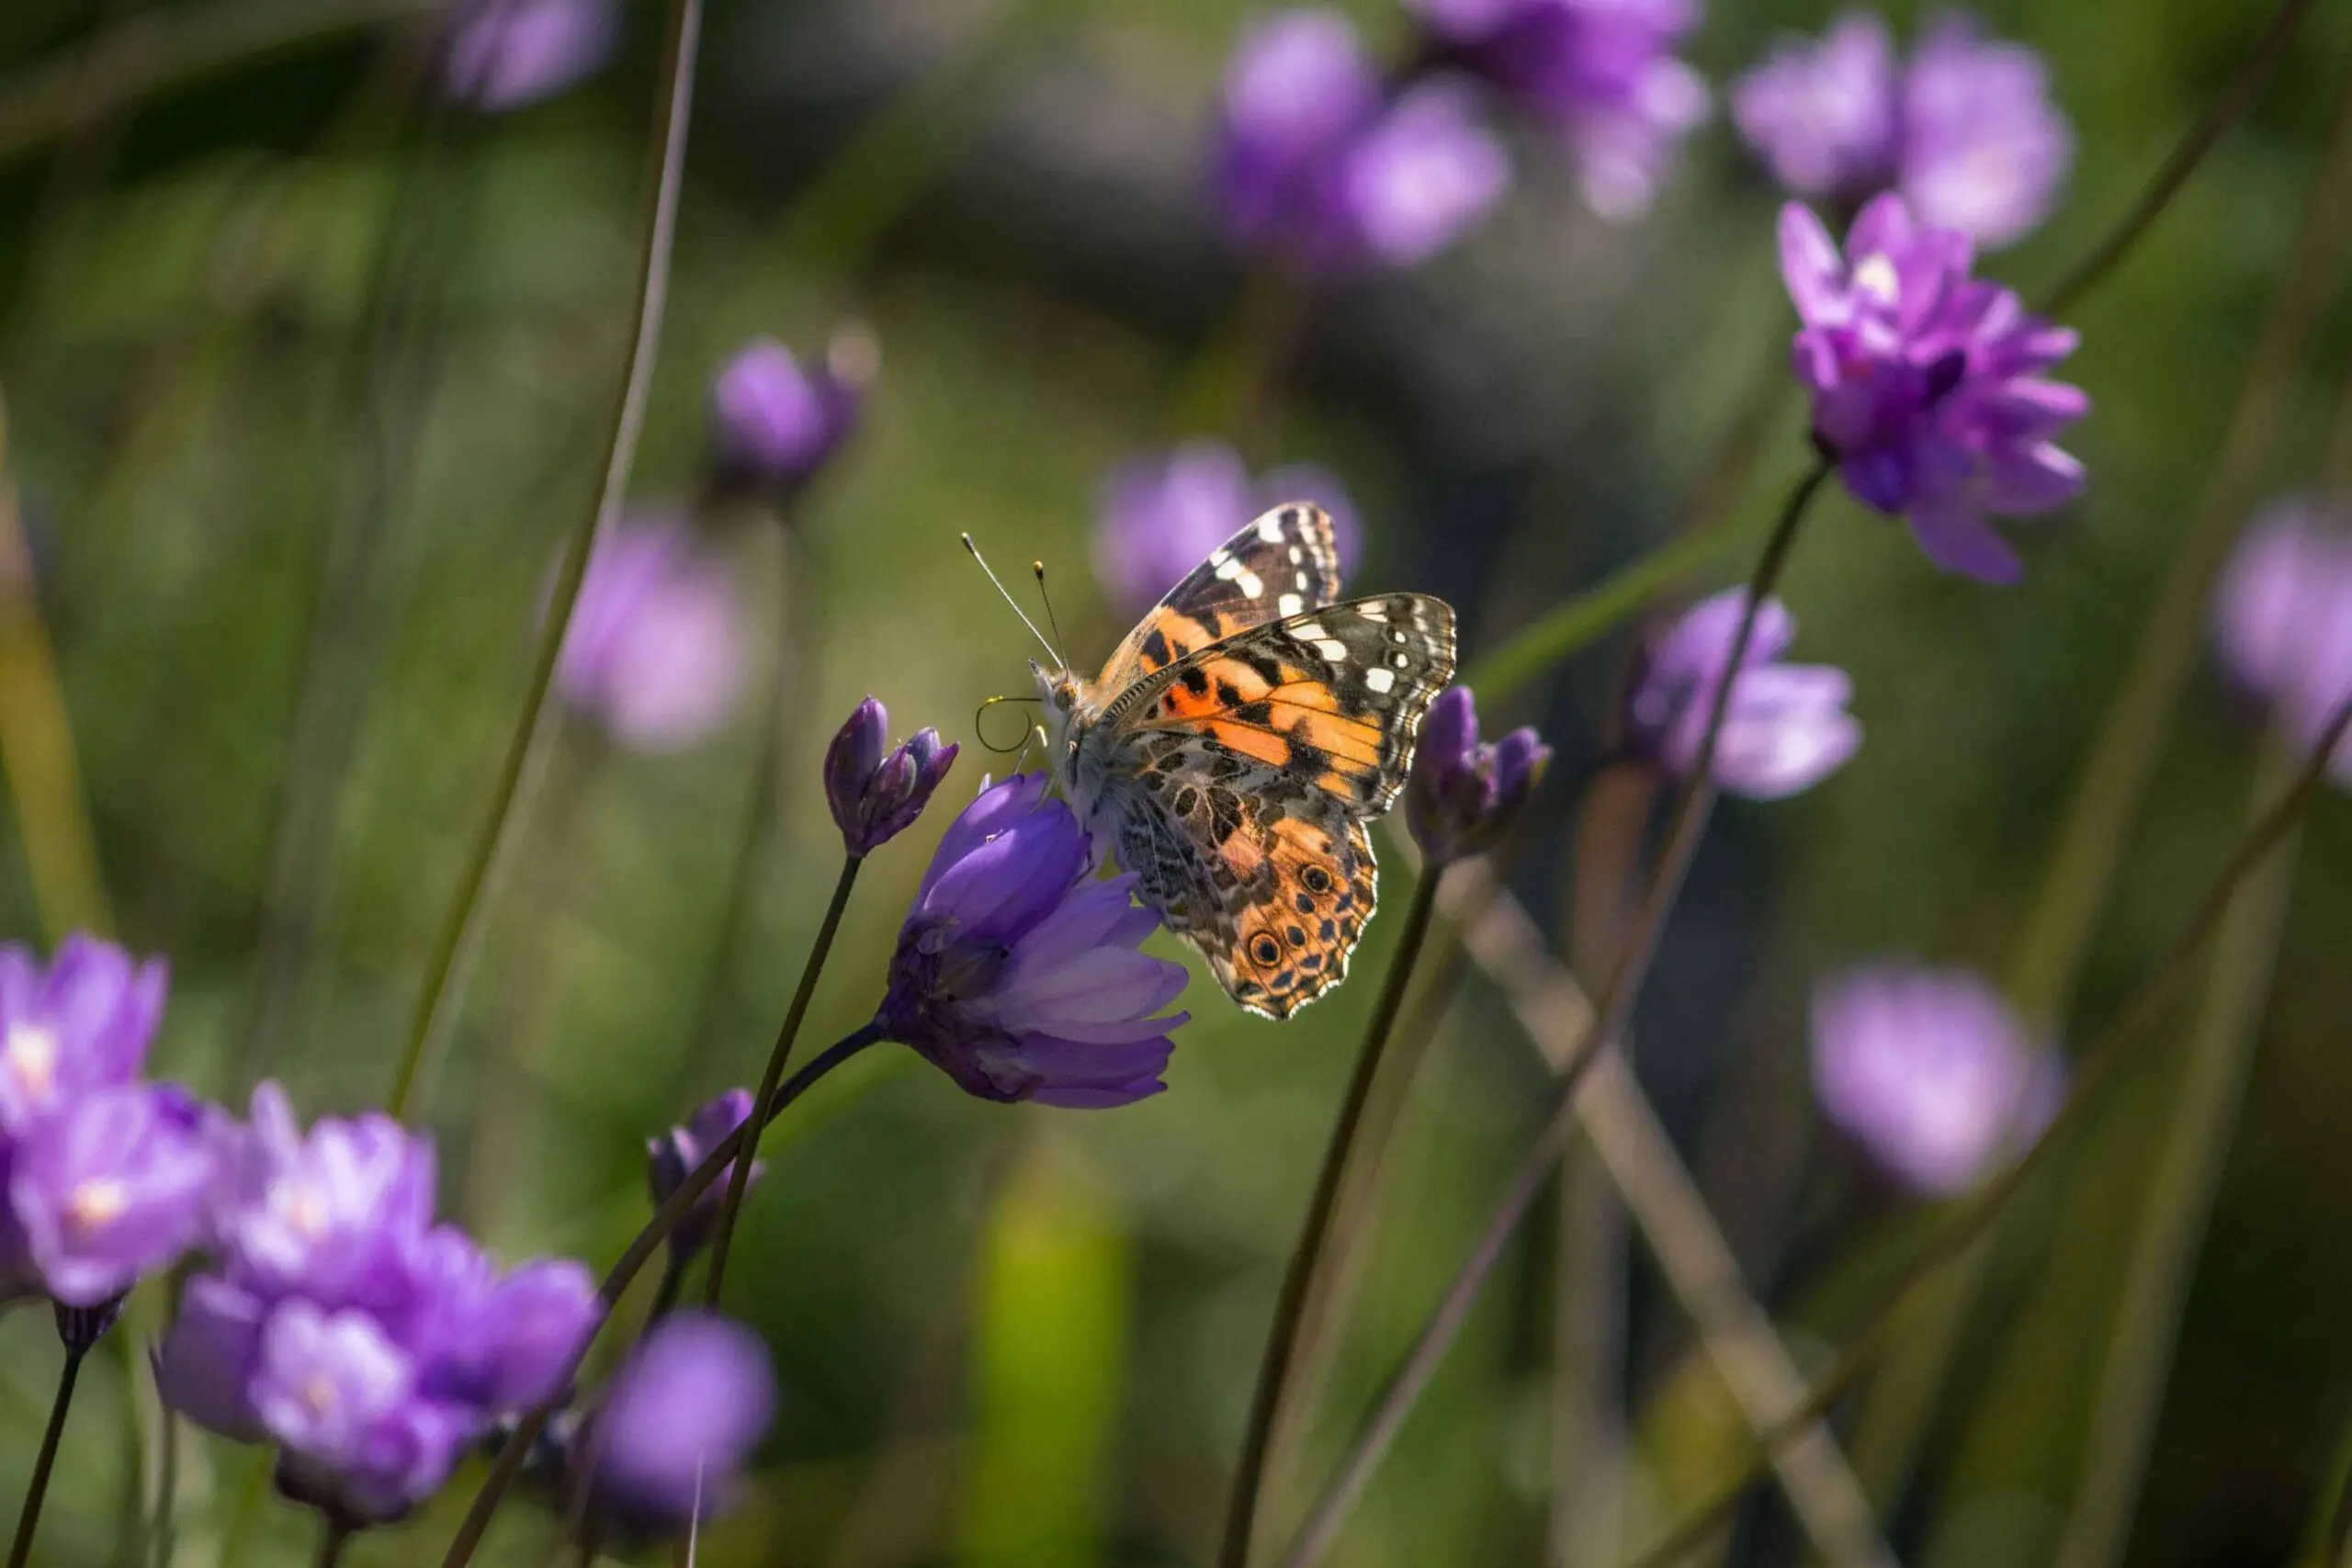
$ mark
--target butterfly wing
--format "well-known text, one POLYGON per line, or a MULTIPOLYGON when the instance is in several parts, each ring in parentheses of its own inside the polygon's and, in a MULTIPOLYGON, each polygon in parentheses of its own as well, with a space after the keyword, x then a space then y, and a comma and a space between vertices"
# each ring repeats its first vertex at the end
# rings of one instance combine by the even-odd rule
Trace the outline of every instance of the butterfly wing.
POLYGON ((1331 604, 1339 595, 1340 571, 1332 519, 1323 507, 1301 501, 1272 508, 1237 533, 1172 589, 1116 649, 1095 682, 1095 690, 1114 695, 1148 676, 1242 630, 1331 604))
POLYGON ((1205 958, 1227 991, 1244 1007, 1281 1019, 1338 983, 1376 902, 1376 865, 1365 824, 1391 807, 1409 772, 1421 716, 1453 672, 1453 616, 1445 604, 1424 595, 1400 594, 1336 604, 1246 629, 1144 676, 1111 702, 1090 735, 1107 747, 1102 803, 1117 824, 1121 863, 1137 874, 1141 893, 1205 958))

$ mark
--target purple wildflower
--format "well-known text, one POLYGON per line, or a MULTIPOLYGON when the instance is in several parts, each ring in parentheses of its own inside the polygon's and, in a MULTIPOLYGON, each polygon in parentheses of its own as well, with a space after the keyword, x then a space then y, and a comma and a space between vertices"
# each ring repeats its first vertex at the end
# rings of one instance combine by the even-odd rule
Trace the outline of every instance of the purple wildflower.
POLYGON ((935 728, 926 728, 893 750, 887 750, 888 719, 884 706, 870 694, 860 704, 831 741, 823 762, 826 798, 849 855, 864 857, 909 827, 920 817, 956 758, 958 747, 942 742, 935 728))
POLYGON ((452 96, 492 112, 517 108, 552 96, 601 68, 611 56, 619 22, 617 0, 473 0, 456 25, 445 62, 444 76, 452 96))
MULTIPOLYGON (((2235 681, 2268 705, 2282 732, 2304 748, 2315 744, 2352 691, 2352 535, 2344 519, 2302 502, 2290 501, 2272 506, 2249 525, 2222 576, 2214 607, 2215 636, 2225 664, 2235 681)), ((2346 742, 2330 759, 2330 775, 2337 784, 2352 788, 2352 742, 2346 742)))
POLYGON ((1477 119, 1475 102, 1459 82, 1417 81, 1391 98, 1347 18, 1331 10, 1306 9, 1281 13, 1246 36, 1227 73, 1214 158, 1214 184, 1220 219, 1238 244, 1283 254, 1297 265, 1326 269, 1366 262, 1396 266, 1417 265, 1450 244, 1499 199, 1510 183, 1509 161, 1501 144, 1477 119))
MULTIPOLYGON (((1852 685, 1845 671, 1833 667, 1781 663, 1794 637, 1795 620, 1779 601, 1768 598, 1758 610, 1721 727, 1712 768, 1716 787, 1754 800, 1780 798, 1807 790, 1840 767, 1860 744, 1860 726, 1847 709, 1852 685)), ((1626 711, 1631 743, 1679 775, 1695 767, 1746 601, 1745 590, 1734 589, 1713 595, 1688 612, 1648 646, 1626 711)))
POLYGON ((1417 0, 1416 8, 1435 41, 1440 59, 1460 63, 1508 92, 1563 135, 1587 201, 1600 216, 1617 221, 1638 216, 1650 206, 1683 136, 1705 122, 1711 109, 1708 90, 1699 74, 1672 52, 1698 25, 1696 0, 1417 0))
POLYGON ((1849 13, 1818 41, 1787 40, 1732 90, 1733 115, 1744 137, 1774 176, 1792 193, 1851 207, 1885 189, 1899 191, 1924 223, 1958 231, 1988 247, 2006 246, 2045 220, 2072 162, 2072 131, 2050 96, 2047 67, 2038 54, 2024 46, 1982 41, 1967 17, 1949 15, 1932 26, 1907 66, 1898 67, 1886 27, 1874 14, 1849 13))
POLYGON ((1404 797, 1408 826, 1430 869, 1489 848, 1510 828, 1547 766, 1552 754, 1532 728, 1521 728, 1494 743, 1481 744, 1474 699, 1468 688, 1454 686, 1442 693, 1431 705, 1423 723, 1416 762, 1404 797))
POLYGON ((1272 470, 1253 483, 1239 455, 1222 442, 1203 439, 1190 442, 1164 457, 1132 457, 1114 469, 1098 510, 1093 558, 1098 581, 1121 614, 1138 617, 1254 516, 1273 506, 1297 500, 1313 500, 1331 513, 1341 570, 1353 570, 1362 535, 1352 502, 1334 474, 1314 464, 1294 464, 1272 470))
MULTIPOLYGON (((685 1122, 648 1144, 648 1175, 651 1200, 656 1207, 665 1204, 703 1160, 751 1115, 755 1099, 748 1089, 728 1089, 696 1110, 685 1122)), ((695 1255, 707 1244, 723 1201, 724 1182, 708 1187, 671 1234, 669 1247, 680 1262, 695 1255)), ((755 1183, 764 1172, 764 1162, 754 1160, 750 1179, 755 1183)))
POLYGON ((1940 568, 1990 582, 2014 582, 2023 576, 2022 563, 1986 517, 2045 513, 2077 496, 2086 481, 2082 464, 2055 446, 2054 437, 2089 411, 2084 392, 2042 375, 2074 352, 2077 335, 2028 312, 2012 291, 1970 276, 1971 246, 1962 233, 1917 224, 1901 197, 1889 194, 1872 199, 1855 220, 1842 255, 1815 215, 1797 203, 1784 207, 1780 223, 1782 273, 1803 324, 1792 344, 1793 373, 1813 396, 1813 435, 1852 494, 1883 513, 1905 517, 1925 553, 1940 568))
POLYGON ((460 1453, 502 1416, 560 1393, 601 1306, 587 1272, 570 1261, 537 1260, 503 1275, 461 1231, 431 1224, 434 1176, 432 1148, 384 1116, 321 1120, 304 1134, 277 1085, 258 1087, 229 1175, 216 1193, 216 1239, 209 1269, 191 1280, 156 1364, 165 1401, 204 1427, 240 1440, 270 1442, 280 1450, 279 1483, 291 1497, 363 1522, 401 1517, 439 1487, 460 1453))
POLYGON ((746 663, 744 613, 733 582, 723 565, 698 542, 687 523, 659 516, 628 522, 598 546, 582 582, 555 678, 563 699, 626 747, 650 752, 675 751, 706 739, 730 716, 743 685, 746 663))
POLYGON ((683 1312, 667 1315, 633 1351, 614 1380, 584 1447, 597 1464, 594 1483, 598 1500, 632 1529, 655 1533, 672 1530, 723 1508, 734 1480, 774 1416, 775 1380, 769 1356, 757 1337, 729 1320, 683 1312))
POLYGON ((0 1208, 0 1294, 11 1300, 43 1294, 69 1307, 95 1307, 122 1294, 140 1276, 165 1267, 204 1238, 221 1150, 224 1120, 175 1086, 141 1082, 140 1076, 161 1016, 168 980, 162 960, 137 961, 120 948, 79 935, 66 939, 46 968, 21 946, 0 946, 0 1177, 6 1197, 0 1208))
POLYGON ((818 471, 854 432, 865 394, 879 367, 878 352, 870 334, 849 328, 834 336, 822 364, 805 367, 780 341, 758 337, 731 356, 712 383, 711 419, 716 468, 725 480, 786 495, 818 471))
POLYGON ((1882 961, 1849 972, 1817 987, 1813 1006, 1812 1043, 1815 1087, 1826 1112, 1905 1183, 1922 1192, 1947 1197, 1971 1189, 2004 1152, 2030 1144, 2055 1113, 2064 1076, 2056 1055, 2034 1041, 1991 986, 1973 972, 1882 961))
POLYGON ((887 995, 876 1021, 887 1037, 911 1045, 968 1092, 983 1099, 1081 1108, 1119 1106, 1160 1091, 1173 1032, 1188 1015, 1151 1016, 1175 998, 1186 981, 1183 967, 1136 951, 1160 921, 1157 912, 1133 903, 1134 874, 1094 880, 1089 837, 1067 804, 1046 798, 1046 774, 1016 774, 987 789, 948 827, 899 933, 887 995))

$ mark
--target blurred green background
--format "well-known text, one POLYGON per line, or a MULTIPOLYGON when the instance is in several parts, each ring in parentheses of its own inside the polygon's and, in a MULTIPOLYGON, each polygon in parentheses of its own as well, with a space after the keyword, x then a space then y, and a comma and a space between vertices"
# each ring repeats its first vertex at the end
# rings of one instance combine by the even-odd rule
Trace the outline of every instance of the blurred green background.
MULTIPOLYGON (((321 0, 311 37, 109 107, 101 39, 162 16, 199 28, 234 0, 10 0, 0 7, 0 393, 105 884, 123 940, 175 966, 158 1070, 240 1102, 260 1075, 311 1112, 382 1102, 425 955, 525 689, 542 581, 591 502, 619 370, 659 52, 658 7, 628 9, 616 59, 576 89, 508 115, 469 114, 440 100, 421 68, 416 18, 358 26, 321 0), (318 640, 348 660, 311 739, 343 765, 307 769, 295 721, 332 540, 362 537, 364 618, 318 640), (320 895, 300 931, 274 926, 268 888, 289 834, 320 895)), ((1200 195, 1202 141, 1224 62, 1251 10, 1233 0, 714 0, 688 164, 676 278, 636 491, 648 505, 691 496, 715 367, 756 333, 814 350, 854 317, 882 347, 863 432, 796 510, 790 598, 813 618, 796 649, 781 823, 754 863, 748 919, 707 1007, 758 747, 752 703, 719 739, 675 756, 628 757, 569 735, 434 1088, 446 1205, 510 1256, 562 1250, 603 1266, 643 1219, 642 1143, 710 1092, 754 1077, 820 914, 836 846, 813 763, 860 695, 967 744, 949 795, 994 766, 970 729, 983 697, 1026 686, 1026 639, 954 540, 970 530, 1003 566, 1042 558, 1072 642, 1106 649, 1117 630, 1087 570, 1099 487, 1112 463, 1199 434, 1202 385, 1243 289, 1200 195)), ((1804 1067, 1807 987, 1824 970, 1887 950, 2009 973, 2067 798, 2210 479, 2352 57, 2352 6, 2323 3, 2249 116, 2109 284, 2074 316, 2096 412, 2071 443, 2093 475, 2087 501, 2021 532, 2032 575, 1996 592, 1936 575, 1896 527, 1826 501, 1792 570, 1799 656, 1851 670, 1867 740, 1856 763, 1794 802, 1725 805, 1700 861, 1639 1021, 1644 1080, 1800 1358, 1825 1356, 1857 1325, 1873 1274, 1930 1213, 1816 1122, 1804 1067)), ((774 1347, 785 1409, 753 1483, 703 1561, 994 1568, 1204 1562, 1288 1246, 1374 987, 1360 981, 1289 1025, 1239 1016, 1197 975, 1169 1093, 1096 1117, 976 1103, 901 1053, 876 1053, 778 1125, 730 1299, 774 1347)), ((1467 654, 1672 533, 1681 498, 1789 325, 1770 248, 1776 197, 1747 169, 1718 113, 1647 220, 1623 229, 1577 202, 1555 152, 1528 135, 1496 219, 1423 270, 1328 289, 1316 301, 1283 396, 1246 434, 1253 467, 1314 459, 1356 497, 1369 543, 1359 582, 1440 592, 1463 610, 1467 654)), ((2281 1561, 2318 1498, 2352 1404, 2352 828, 2324 798, 2303 848, 2245 1117, 2188 1294, 2129 1561, 2161 1566, 2281 1561)), ((2185 1014, 2026 1193, 1893 1529, 1905 1562, 1960 1568, 2048 1559, 2080 1465, 2100 1348, 2166 1121, 2185 1014)), ((1334 1560, 1363 1568, 1544 1560, 1555 1225, 1533 1226, 1375 1483, 1334 1560)), ((2030 295, 2085 249, 2213 96, 2267 12, 2243 0, 1992 0, 1992 29, 2046 51, 2080 140, 2059 216, 1988 269, 2030 295)), ((1464 1249, 1544 1098, 1541 1066, 1474 979, 1434 1043, 1315 1454, 1326 1458, 1464 1249)), ((2199 658, 2064 1032, 2079 1042, 2140 977, 2229 852, 2259 737, 2199 658)), ((1743 1430, 1635 1247, 1617 1395, 1634 1414, 1636 1540, 1707 1495, 1743 1430)), ((2352 360, 2352 276, 2335 254, 2246 477, 2250 497, 2310 488, 2352 360)), ((119 1359, 95 1370, 68 1436, 36 1560, 113 1562, 131 1485, 119 1359)), ((853 906, 806 1042, 865 1017, 941 814, 876 858, 853 906)), ((1624 656, 1623 636, 1561 665, 1515 714, 1560 748, 1555 790, 1591 755, 1624 656)), ((0 1498, 18 1495, 55 1371, 46 1314, 0 1325, 0 1498)), ((254 1456, 192 1435, 183 1447, 177 1559, 209 1564, 250 1503, 254 1456)), ((1818 28, 1812 0, 1714 6, 1692 57, 1719 84, 1786 28, 1818 28)), ((0 835, 0 935, 41 941, 26 846, 64 831, 18 786, 0 835)), ((1566 813, 1541 812, 1517 856, 1516 886, 1545 918, 1559 906, 1566 813)), ((1777 1495, 1759 1489, 1718 1560, 1781 1564, 1804 1555, 1777 1495)), ((729 536, 757 648, 779 642, 774 535, 729 536)), ((436 1562, 468 1477, 421 1522, 361 1541, 356 1563, 436 1562)), ((1758 522, 1805 459, 1792 399, 1736 506, 1758 522)), ((512 1507, 485 1561, 537 1562, 551 1550, 543 1513, 512 1507)), ((256 1514, 249 1561, 297 1561, 307 1525, 279 1506, 256 1514)), ((1391 0, 1348 6, 1376 38, 1402 21, 1391 0)), ((1378 975, 1396 921, 1377 922, 1362 974, 1378 975)))

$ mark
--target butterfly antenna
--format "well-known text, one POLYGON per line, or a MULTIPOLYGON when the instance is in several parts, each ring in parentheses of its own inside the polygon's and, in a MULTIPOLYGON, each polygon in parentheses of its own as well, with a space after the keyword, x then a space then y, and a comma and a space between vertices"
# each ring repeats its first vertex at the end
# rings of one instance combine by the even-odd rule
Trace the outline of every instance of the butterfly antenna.
POLYGON ((981 554, 970 534, 967 532, 960 536, 962 543, 1023 625, 1040 643, 1057 665, 1066 667, 1067 662, 1009 592, 981 554))
POLYGON ((1061 643, 1067 640, 1060 632, 1056 615, 1046 585, 1046 573, 1042 560, 1035 560, 1033 564, 1033 571, 1040 592, 1040 596, 1056 642, 1061 643))

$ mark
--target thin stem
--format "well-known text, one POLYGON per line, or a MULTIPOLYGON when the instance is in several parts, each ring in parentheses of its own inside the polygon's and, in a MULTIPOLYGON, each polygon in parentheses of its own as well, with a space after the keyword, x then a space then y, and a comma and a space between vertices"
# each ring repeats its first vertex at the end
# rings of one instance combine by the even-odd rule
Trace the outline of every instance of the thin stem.
POLYGON ((350 1521, 337 1515, 329 1514, 322 1517, 320 1541, 314 1560, 314 1568, 338 1568, 346 1547, 357 1531, 350 1521))
POLYGON ((163 90, 199 81, 227 69, 382 23, 453 8, 458 0, 245 0, 198 8, 155 7, 126 18, 85 47, 0 83, 0 166, 74 130, 96 117, 116 115, 163 90))
MULTIPOLYGON (((610 1319, 612 1311, 651 1258, 752 1138, 752 1127, 764 1124, 753 1116, 721 1139, 680 1184, 623 1252, 599 1287, 605 1314, 572 1359, 574 1371, 610 1319)), ((445 1555, 443 1568, 462 1568, 472 1557, 496 1509, 553 1412, 551 1402, 528 1412, 501 1448, 445 1555)), ((765 1120, 770 1122, 831 1070, 884 1038, 878 1025, 870 1023, 846 1036, 804 1065, 779 1089, 765 1120)))
POLYGON ((6 1568, 24 1568, 28 1562, 85 1352, 70 1349, 66 1352, 55 1397, 27 1490, 6 1568))
MULTIPOLYGON (((2290 834, 2278 853, 2253 874, 2217 931, 2215 955, 2147 1199, 2139 1235, 2119 1293, 2119 1312, 2094 1404, 2085 1465, 2056 1560, 2059 1568, 2104 1568, 2120 1557, 2129 1539, 2173 1357, 2183 1305, 2228 1151, 2236 1131, 2294 877, 2298 834, 2290 834)), ((2269 747, 2249 794, 2249 815, 2255 817, 2291 773, 2293 754, 2269 747)))
POLYGON ((1307 1568, 1327 1551, 1356 1499, 1464 1325, 1486 1282, 1541 1190, 1574 1126, 1574 1109, 1581 1078, 1600 1052, 1621 1033, 1652 962, 1710 814, 1714 794, 1711 776, 1735 682, 1727 677, 1742 666, 1762 603, 1776 585, 1810 503, 1829 475, 1829 465, 1818 460, 1789 493, 1748 581, 1742 615, 1711 699, 1701 746, 1679 795, 1659 860, 1629 929, 1627 940, 1575 1051, 1560 1065, 1559 1080, 1538 1135, 1431 1316, 1381 1394, 1305 1525, 1282 1560, 1285 1568, 1307 1568))
POLYGON ((2278 10, 2199 121, 2174 150, 2119 224, 2055 286, 2041 309, 2049 315, 2061 315, 2105 279, 2162 213, 2230 127, 2248 110, 2312 7, 2312 0, 2283 0, 2278 10))
POLYGON ((1320 1271, 1337 1201, 1375 1077, 1431 923, 1442 865, 1425 867, 1408 904, 1398 943, 1364 1034, 1282 1285, 1262 1355, 1244 1438, 1228 1500, 1219 1562, 1222 1568, 1247 1568, 1272 1437, 1284 1402, 1310 1290, 1320 1271))
POLYGON ((518 806, 538 781, 557 727, 548 695, 594 547, 611 529, 626 495, 643 424, 666 304, 702 17, 702 0, 673 0, 656 147, 656 174, 650 181, 629 345, 605 443, 607 460, 597 501, 572 533, 558 570, 526 699, 492 795, 492 806, 463 871, 425 972, 426 976, 387 1106, 391 1116, 405 1118, 428 1063, 436 1057, 480 939, 481 918, 494 869, 503 865, 518 806))
POLYGON ((2099 1090, 2130 1059, 2129 1051, 2159 1017, 2199 951, 2218 928, 2239 892, 2293 830, 2324 779, 2329 760, 2352 727, 2352 700, 2338 708, 2314 745, 2293 784, 2249 830, 2189 917, 2085 1055, 2069 1094, 2038 1140, 1970 1197, 1926 1240, 1908 1267, 1790 1417, 1764 1436, 1736 1479, 1636 1560, 1634 1568, 1663 1568, 1708 1538, 1785 1445, 1815 1424, 1853 1388, 1887 1342, 1889 1328, 1944 1266, 1969 1247, 2097 1100, 2099 1090))
MULTIPOLYGON (((863 856, 854 853, 846 857, 754 1096, 751 1124, 763 1128, 771 1115, 785 1067, 840 926, 863 863, 863 856)), ((747 1140, 732 1172, 714 1230, 704 1291, 705 1304, 715 1309, 720 1302, 725 1270, 736 1223, 755 1159, 758 1138, 747 1140)))

